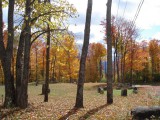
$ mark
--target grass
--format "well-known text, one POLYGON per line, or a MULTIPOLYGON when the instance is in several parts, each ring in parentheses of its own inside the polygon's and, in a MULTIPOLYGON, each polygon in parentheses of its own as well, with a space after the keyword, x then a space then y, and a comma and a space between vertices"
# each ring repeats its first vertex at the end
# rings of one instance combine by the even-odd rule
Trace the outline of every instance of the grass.
MULTIPOLYGON (((28 108, 24 110, 17 111, 12 114, 7 116, 6 119, 12 119, 35 120, 39 119, 41 120, 45 119, 50 120, 63 120, 67 119, 76 120, 78 119, 83 120, 87 119, 88 120, 114 120, 129 119, 130 117, 129 112, 134 108, 138 106, 153 105, 158 105, 160 101, 155 101, 157 100, 148 96, 148 92, 145 90, 140 90, 138 94, 132 94, 132 90, 128 90, 128 94, 130 94, 126 97, 122 97, 120 96, 121 92, 120 90, 114 90, 114 103, 111 105, 106 105, 106 91, 105 94, 101 94, 97 93, 97 87, 94 87, 103 83, 88 83, 84 85, 84 107, 83 109, 75 110, 71 108, 73 108, 75 104, 76 90, 77 84, 60 83, 56 84, 50 84, 51 93, 49 95, 49 102, 45 103, 43 101, 44 96, 40 95, 42 90, 42 85, 35 86, 34 84, 30 84, 28 89, 29 99, 29 104, 30 104, 28 108)), ((0 85, 0 95, 5 93, 4 92, 4 87, 0 85)), ((2 109, 2 113, 4 114, 8 111, 10 111, 11 110, 2 109)), ((0 98, 0 102, 1 104, 1 100, 0 98)))

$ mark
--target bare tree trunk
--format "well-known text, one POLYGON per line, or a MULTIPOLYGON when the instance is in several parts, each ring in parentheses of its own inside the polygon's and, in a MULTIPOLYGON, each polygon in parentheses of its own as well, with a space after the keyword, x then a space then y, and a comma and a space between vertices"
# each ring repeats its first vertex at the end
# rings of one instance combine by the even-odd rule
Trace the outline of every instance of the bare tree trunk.
POLYGON ((38 60, 37 53, 38 55, 37 50, 38 48, 36 46, 35 50, 36 54, 36 87, 38 84, 38 60))
MULTIPOLYGON (((50 64, 50 35, 51 37, 50 32, 50 28, 48 24, 48 28, 46 29, 48 29, 47 36, 47 40, 46 53, 46 74, 45 87, 44 101, 44 102, 48 102, 48 96, 49 82, 49 70, 50 66, 49 68, 50 64)), ((46 0, 46 2, 50 3, 50 0, 46 0)), ((49 22, 51 20, 50 16, 49 18, 49 22)))
POLYGON ((44 81, 45 79, 45 51, 43 51, 43 69, 42 74, 44 81))
POLYGON ((100 57, 99 66, 99 70, 100 80, 99 83, 103 77, 102 68, 102 61, 100 57))
POLYGON ((117 46, 118 48, 117 41, 118 43, 118 38, 116 38, 115 43, 115 58, 116 68, 117 78, 117 82, 120 82, 119 69, 119 61, 118 50, 117 46))
POLYGON ((106 24, 107 22, 106 26, 107 24, 106 28, 107 34, 106 33, 107 39, 107 102, 108 104, 112 104, 113 102, 113 92, 112 81, 113 83, 112 79, 113 75, 112 77, 112 44, 111 29, 111 12, 112 0, 108 0, 107 7, 106 24))
POLYGON ((117 74, 117 81, 120 82, 120 76, 119 63, 119 57, 117 52, 116 55, 116 62, 117 74))
POLYGON ((8 38, 7 45, 6 49, 5 49, 3 41, 3 18, 2 5, 2 1, 0 0, 0 57, 2 64, 2 66, 4 74, 5 91, 5 98, 4 107, 6 108, 11 107, 15 105, 15 91, 14 82, 14 78, 12 74, 12 70, 11 67, 12 63, 13 49, 14 32, 14 24, 13 20, 14 16, 14 5, 15 1, 13 0, 9 0, 8 18, 8 38))
POLYGON ((26 0, 25 7, 25 18, 27 17, 24 22, 25 26, 24 30, 22 30, 20 38, 19 48, 17 54, 17 68, 16 72, 17 78, 16 86, 17 102, 17 106, 19 106, 21 108, 26 108, 28 105, 28 93, 27 95, 28 87, 29 73, 29 69, 30 53, 31 37, 31 28, 30 24, 31 16, 31 5, 30 7, 31 0, 26 0), (24 57, 23 55, 24 52, 24 57), (19 71, 20 73, 17 72, 19 71), (20 57, 19 55, 20 53, 20 57))
POLYGON ((5 54, 3 53, 5 53, 5 49, 3 41, 3 17, 2 4, 2 0, 0 0, 0 59, 2 60, 5 54))
POLYGON ((114 77, 113 81, 115 82, 116 80, 116 52, 114 50, 114 67, 113 71, 114 77))
POLYGON ((0 64, 0 70, 1 80, 1 84, 4 85, 4 78, 3 71, 1 63, 0 64))
POLYGON ((131 85, 133 82, 133 44, 131 39, 131 66, 130 70, 131 76, 131 85))
POLYGON ((83 108, 83 91, 85 76, 85 70, 86 60, 88 49, 89 44, 90 32, 91 17, 92 11, 92 0, 88 0, 88 5, 86 15, 85 31, 84 34, 84 41, 83 45, 81 58, 80 63, 79 75, 77 87, 77 91, 76 100, 75 107, 78 108, 83 108))
POLYGON ((126 55, 126 51, 124 54, 123 63, 123 82, 125 83, 126 82, 125 75, 125 67, 126 63, 125 59, 126 55))
POLYGON ((45 89, 44 102, 48 102, 48 96, 49 82, 49 67, 50 59, 49 61, 50 57, 50 54, 49 56, 50 50, 50 33, 49 29, 50 29, 48 24, 48 28, 47 39, 47 43, 46 47, 47 45, 46 50, 46 76, 45 85, 45 89))
POLYGON ((19 45, 18 48, 17 52, 16 65, 16 104, 18 107, 21 98, 20 94, 21 90, 22 79, 23 75, 22 73, 23 69, 23 65, 24 55, 23 54, 24 46, 25 30, 22 30, 22 31, 20 35, 19 45))
POLYGON ((71 84, 72 82, 72 78, 71 73, 72 75, 71 71, 71 67, 70 58, 70 53, 68 51, 68 61, 69 73, 69 79, 71 84))
POLYGON ((120 64, 121 68, 121 81, 123 84, 123 59, 124 57, 123 52, 122 48, 123 50, 122 46, 123 47, 121 43, 121 60, 120 58, 121 62, 120 60, 121 64, 120 62, 121 66, 120 64))

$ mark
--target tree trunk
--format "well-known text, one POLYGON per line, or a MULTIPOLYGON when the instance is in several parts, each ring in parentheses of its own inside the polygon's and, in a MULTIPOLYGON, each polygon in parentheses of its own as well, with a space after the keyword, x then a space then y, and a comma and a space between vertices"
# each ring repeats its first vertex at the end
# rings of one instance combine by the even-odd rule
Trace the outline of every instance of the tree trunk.
POLYGON ((17 74, 16 90, 17 98, 17 106, 24 109, 25 108, 28 106, 28 93, 27 95, 28 87, 29 73, 29 69, 30 53, 31 37, 31 28, 30 24, 31 16, 31 5, 30 7, 31 0, 26 0, 25 7, 25 18, 27 18, 24 22, 25 26, 24 30, 22 30, 20 39, 19 48, 17 53, 17 57, 20 59, 17 59, 17 65, 16 65, 18 69, 17 70, 16 74, 17 74), (23 50, 23 46, 24 44, 24 48, 23 50), (19 55, 18 53, 20 53, 20 57, 19 55), (23 55, 24 52, 24 57, 23 55), (19 71, 20 73, 17 72, 19 71))
POLYGON ((116 80, 116 52, 114 50, 114 67, 113 71, 114 77, 113 81, 115 82, 116 80))
POLYGON ((44 81, 45 79, 45 50, 43 50, 43 69, 42 74, 44 81))
POLYGON ((2 0, 0 0, 0 58, 1 60, 4 59, 5 47, 4 48, 3 35, 3 17, 2 4, 2 0))
POLYGON ((133 47, 132 38, 131 41, 131 67, 130 68, 131 80, 130 81, 132 85, 133 82, 133 47))
POLYGON ((37 53, 38 55, 37 50, 38 48, 36 46, 35 50, 36 56, 36 87, 38 84, 38 62, 37 53))
POLYGON ((18 48, 17 52, 16 65, 16 105, 18 106, 20 102, 21 98, 20 94, 21 92, 21 88, 23 73, 22 75, 23 67, 23 63, 24 57, 23 53, 24 47, 25 31, 26 30, 22 30, 21 34, 20 35, 19 45, 18 48))
POLYGON ((97 82, 100 82, 101 81, 103 77, 102 68, 102 61, 100 57, 99 66, 99 70, 100 80, 97 82))
POLYGON ((107 24, 106 28, 107 34, 106 33, 107 39, 107 102, 108 104, 112 104, 113 102, 113 95, 112 80, 112 44, 111 29, 111 12, 112 0, 108 0, 107 7, 106 24, 107 22, 106 26, 107 24))
MULTIPOLYGON (((48 26, 47 39, 46 53, 46 76, 45 85, 45 89, 44 102, 48 102, 48 96, 49 82, 49 70, 50 66, 49 68, 50 60, 50 35, 51 37, 50 32, 50 28, 48 23, 48 26)), ((46 2, 50 3, 50 0, 46 0, 46 2)), ((50 16, 49 18, 49 22, 51 20, 50 16)))
POLYGON ((88 0, 88 5, 86 15, 85 31, 84 34, 84 41, 83 45, 81 58, 80 63, 79 75, 77 87, 77 91, 76 100, 75 107, 78 108, 83 108, 83 90, 85 75, 85 70, 86 60, 88 49, 89 44, 90 32, 91 17, 92 11, 92 0, 88 0))
POLYGON ((3 24, 2 1, 0 1, 0 29, 1 27, 0 36, 0 56, 2 64, 2 66, 4 74, 5 91, 5 99, 4 106, 5 108, 12 107, 15 105, 15 92, 14 81, 14 77, 13 77, 11 68, 13 52, 13 46, 14 34, 14 30, 13 26, 14 27, 13 19, 14 13, 13 15, 14 11, 14 5, 15 1, 13 0, 9 0, 8 18, 8 38, 7 45, 6 49, 5 49, 3 41, 3 24))
POLYGON ((72 78, 71 73, 72 75, 71 70, 71 65, 70 58, 70 54, 68 50, 68 66, 69 76, 69 80, 71 84, 72 82, 72 78))
POLYGON ((117 78, 117 82, 120 82, 119 69, 119 61, 118 50, 117 46, 118 48, 117 41, 118 43, 118 38, 116 38, 115 49, 115 54, 116 66, 117 78))

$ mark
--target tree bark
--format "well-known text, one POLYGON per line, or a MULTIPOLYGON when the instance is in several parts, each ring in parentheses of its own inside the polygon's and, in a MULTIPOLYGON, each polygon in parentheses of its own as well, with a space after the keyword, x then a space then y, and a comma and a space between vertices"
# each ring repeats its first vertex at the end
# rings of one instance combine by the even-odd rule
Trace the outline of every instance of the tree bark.
POLYGON ((37 54, 38 48, 36 46, 35 50, 36 56, 36 69, 35 67, 36 71, 36 87, 38 84, 38 60, 37 56, 38 52, 37 54))
POLYGON ((4 48, 3 37, 3 17, 2 4, 2 0, 0 0, 0 58, 1 60, 4 59, 5 47, 4 48))
POLYGON ((14 32, 14 27, 13 29, 14 25, 13 19, 14 13, 14 5, 15 1, 13 0, 9 0, 8 18, 8 38, 7 45, 6 49, 5 49, 3 41, 3 18, 2 5, 2 1, 0 1, 0 30, 1 28, 0 33, 0 56, 3 70, 4 74, 5 91, 5 96, 4 107, 6 108, 13 107, 15 104, 15 94, 14 79, 11 68, 13 52, 13 48, 14 32))
POLYGON ((28 93, 27 95, 28 87, 29 73, 29 69, 30 53, 31 37, 31 28, 30 24, 31 16, 31 5, 30 7, 31 0, 26 0, 25 7, 25 20, 24 22, 25 26, 24 30, 22 30, 20 39, 19 48, 17 54, 18 56, 20 52, 20 56, 18 60, 17 58, 17 65, 16 65, 18 69, 17 72, 19 71, 20 73, 17 73, 16 94, 17 94, 16 98, 17 102, 17 106, 24 109, 25 108, 28 106, 28 93), (23 43, 24 45, 24 50, 23 47, 23 43), (23 55, 24 52, 24 57, 23 55), (19 74, 21 73, 21 75, 19 74))
POLYGON ((85 66, 88 49, 89 44, 90 32, 91 17, 92 11, 92 0, 88 0, 88 5, 86 15, 85 31, 84 32, 84 41, 83 45, 81 58, 80 63, 79 75, 77 87, 77 91, 76 100, 75 107, 78 108, 83 108, 83 89, 85 77, 85 66))
POLYGON ((111 28, 111 12, 112 0, 108 0, 107 7, 107 13, 106 17, 107 17, 106 22, 107 24, 106 29, 107 33, 106 31, 107 35, 106 33, 107 39, 107 104, 112 104, 113 102, 113 95, 112 80, 112 76, 113 78, 112 71, 112 43, 111 28))
MULTIPOLYGON (((46 52, 46 76, 45 85, 45 89, 44 102, 48 102, 48 96, 49 82, 49 70, 50 66, 49 68, 50 60, 50 35, 51 37, 50 32, 50 28, 48 23, 48 26, 47 39, 46 52)), ((46 2, 50 3, 50 0, 46 0, 46 2)), ((51 20, 50 16, 49 18, 49 22, 51 20)))

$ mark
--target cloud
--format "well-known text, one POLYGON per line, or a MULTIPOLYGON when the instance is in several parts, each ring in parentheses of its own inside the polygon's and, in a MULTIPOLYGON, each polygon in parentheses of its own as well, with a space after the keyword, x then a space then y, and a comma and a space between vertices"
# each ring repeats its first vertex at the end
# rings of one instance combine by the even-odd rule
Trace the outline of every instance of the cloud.
MULTIPOLYGON (((142 36, 141 38, 149 39, 155 37, 159 37, 154 34, 159 34, 153 29, 157 26, 160 26, 160 14, 159 16, 160 10, 160 4, 159 0, 144 0, 144 2, 140 12, 136 21, 136 24, 139 29, 147 32, 141 32, 142 36), (148 34, 150 32, 153 34, 148 34)), ((103 40, 102 41, 104 34, 101 32, 100 32, 103 28, 99 25, 101 21, 105 19, 106 17, 106 0, 97 0, 93 1, 92 17, 91 34, 94 34, 94 38, 91 38, 91 42, 102 42, 103 40)), ((113 0, 112 3, 112 14, 116 16, 117 14, 117 9, 118 11, 118 16, 124 17, 129 20, 133 20, 134 17, 136 13, 136 11, 140 2, 140 0, 124 0, 120 0, 119 9, 118 8, 118 0, 113 0), (124 10, 126 3, 126 1, 127 1, 127 5, 124 16, 123 16, 124 10)), ((74 33, 79 32, 84 32, 85 18, 86 14, 87 2, 89 0, 84 0, 80 1, 76 0, 67 0, 70 2, 75 5, 75 6, 77 9, 80 16, 77 20, 72 19, 74 20, 70 23, 72 24, 70 28, 74 33), (74 28, 73 25, 77 23, 77 27, 74 28)))

